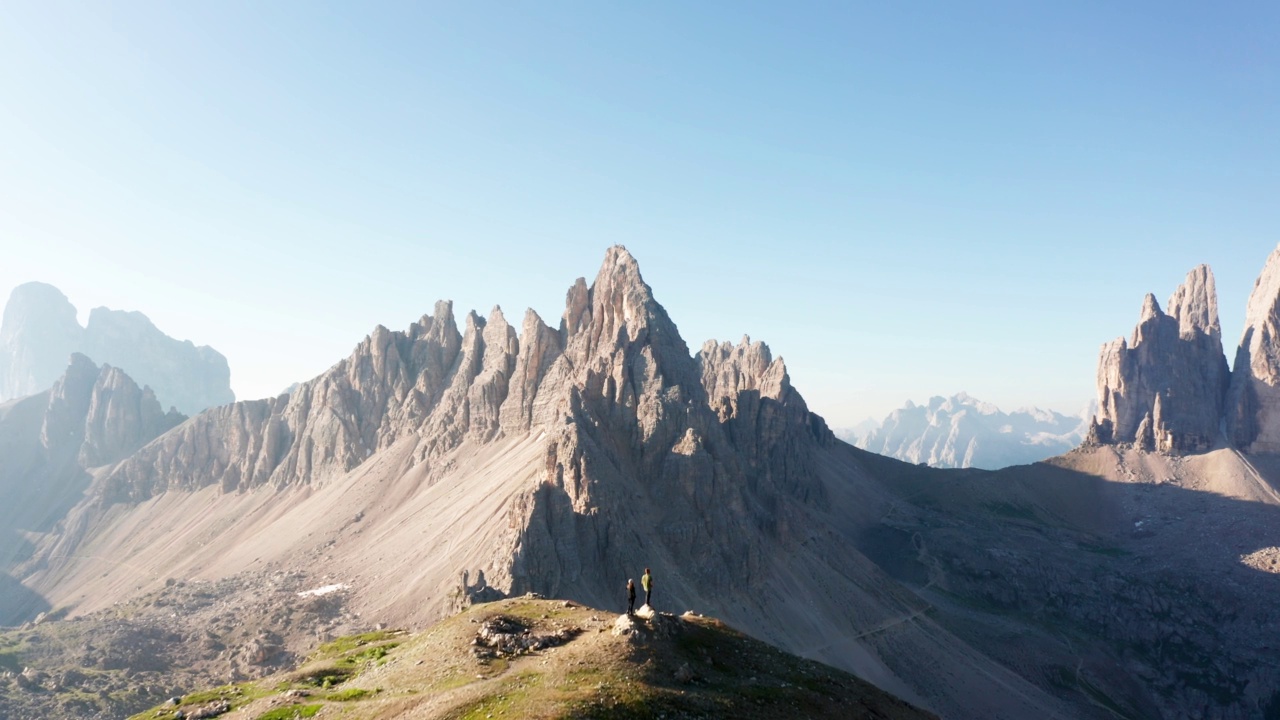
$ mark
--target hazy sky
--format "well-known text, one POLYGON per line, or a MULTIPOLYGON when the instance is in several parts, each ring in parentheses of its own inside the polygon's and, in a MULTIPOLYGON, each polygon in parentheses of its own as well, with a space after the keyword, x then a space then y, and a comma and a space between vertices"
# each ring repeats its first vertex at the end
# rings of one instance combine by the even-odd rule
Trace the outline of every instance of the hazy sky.
POLYGON ((1280 3, 950 2, 924 3, 323 3, 311 2, 52 3, 0 1, 0 295, 28 279, 54 283, 86 314, 94 306, 142 310, 167 333, 213 346, 228 356, 238 397, 260 397, 317 374, 344 356, 378 322, 399 330, 446 297, 462 312, 501 304, 514 324, 530 305, 554 326, 573 278, 593 277, 609 244, 625 243, 690 345, 747 334, 770 343, 813 408, 837 426, 884 414, 906 401, 963 390, 1008 409, 1031 404, 1074 412, 1092 397, 1099 344, 1130 331, 1148 290, 1163 303, 1191 266, 1208 261, 1216 271, 1228 345, 1238 340, 1247 293, 1280 231, 1280 3))

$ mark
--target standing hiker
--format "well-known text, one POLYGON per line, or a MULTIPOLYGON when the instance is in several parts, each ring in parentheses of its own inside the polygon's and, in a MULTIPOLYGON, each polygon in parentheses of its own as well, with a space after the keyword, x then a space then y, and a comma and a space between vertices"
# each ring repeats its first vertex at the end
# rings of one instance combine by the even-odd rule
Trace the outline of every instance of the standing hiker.
POLYGON ((636 597, 636 592, 634 583, 632 579, 628 579, 627 584, 628 609, 627 614, 632 616, 634 613, 634 604, 636 597))
POLYGON ((641 581, 645 594, 645 605, 652 607, 650 602, 653 583, 652 577, 650 573, 650 569, 646 567, 641 581))

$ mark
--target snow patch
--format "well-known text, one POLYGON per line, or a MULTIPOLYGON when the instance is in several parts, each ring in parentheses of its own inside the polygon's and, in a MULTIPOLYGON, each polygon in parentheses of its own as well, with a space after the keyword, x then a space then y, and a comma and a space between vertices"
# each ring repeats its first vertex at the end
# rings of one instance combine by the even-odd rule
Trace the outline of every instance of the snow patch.
POLYGON ((319 596, 323 596, 341 590, 346 589, 350 586, 346 584, 331 584, 328 585, 297 593, 298 597, 319 596))

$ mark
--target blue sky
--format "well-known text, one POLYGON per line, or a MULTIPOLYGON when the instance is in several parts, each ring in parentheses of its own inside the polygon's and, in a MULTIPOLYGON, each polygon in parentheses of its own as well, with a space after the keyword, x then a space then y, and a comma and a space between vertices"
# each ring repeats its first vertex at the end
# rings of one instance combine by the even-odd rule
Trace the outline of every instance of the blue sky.
POLYGON ((0 293, 33 278, 57 284, 84 313, 96 306, 143 310, 165 331, 224 351, 239 397, 269 395, 338 361, 377 323, 400 329, 447 297, 461 310, 501 305, 514 323, 529 305, 554 324, 573 278, 593 275, 609 244, 626 244, 690 345, 748 334, 771 344, 812 406, 837 426, 884 414, 905 402, 963 390, 1008 409, 1033 404, 1073 412, 1091 398, 1099 344, 1130 331, 1146 291, 1164 301, 1191 266, 1206 261, 1216 270, 1227 345, 1239 339, 1246 296, 1268 253, 1280 242, 1280 6, 1273 3, 361 3, 59 3, 0 1, 0 293))

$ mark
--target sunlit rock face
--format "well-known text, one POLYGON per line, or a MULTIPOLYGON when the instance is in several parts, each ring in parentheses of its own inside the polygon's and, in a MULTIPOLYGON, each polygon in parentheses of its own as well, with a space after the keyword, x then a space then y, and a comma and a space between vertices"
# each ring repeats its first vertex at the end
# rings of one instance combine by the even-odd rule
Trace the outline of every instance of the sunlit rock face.
POLYGON ((1089 434, 1089 441, 1102 444, 1132 444, 1140 448, 1164 452, 1201 452, 1211 449, 1221 436, 1220 428, 1230 375, 1222 347, 1215 286, 1211 270, 1204 264, 1192 270, 1167 303, 1168 312, 1162 311, 1153 295, 1146 295, 1138 324, 1129 340, 1120 338, 1103 346, 1098 364, 1098 411, 1089 434))

